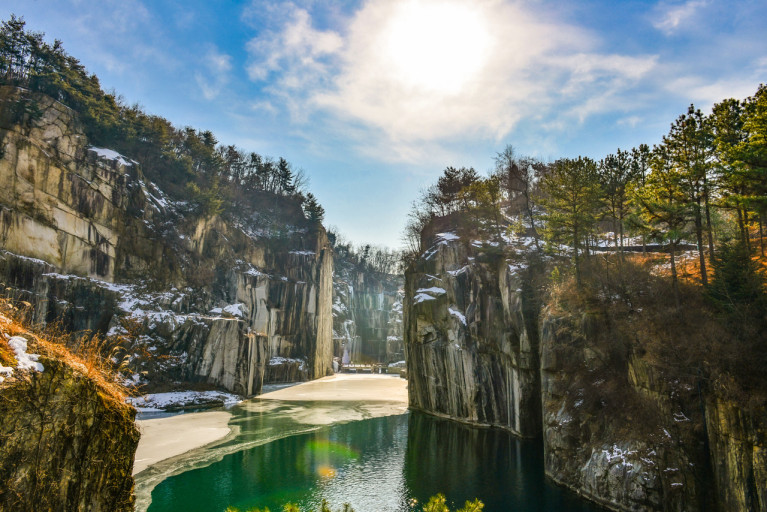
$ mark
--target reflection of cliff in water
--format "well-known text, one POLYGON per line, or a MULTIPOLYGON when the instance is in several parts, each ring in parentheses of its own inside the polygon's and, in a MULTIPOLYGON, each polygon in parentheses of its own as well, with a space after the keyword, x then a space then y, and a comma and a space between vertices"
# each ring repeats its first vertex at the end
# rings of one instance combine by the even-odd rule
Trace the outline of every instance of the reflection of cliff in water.
POLYGON ((544 476, 542 446, 539 440, 522 440, 501 429, 473 427, 412 411, 409 416, 407 450, 404 469, 405 479, 411 494, 419 497, 430 496, 442 491, 454 505, 463 505, 464 501, 480 498, 485 505, 485 510, 494 511, 514 510, 528 512, 553 510, 579 512, 594 512, 602 509, 581 499, 546 480, 544 476))
POLYGON ((303 509, 317 509, 322 499, 327 499, 334 510, 349 502, 356 511, 411 512, 413 498, 421 505, 436 493, 444 493, 451 504, 458 508, 467 500, 480 498, 488 511, 540 512, 554 510, 564 512, 595 512, 601 509, 577 497, 574 493, 548 482, 544 477, 540 442, 516 439, 506 431, 477 428, 439 419, 417 412, 339 423, 323 427, 304 420, 335 417, 342 421, 344 408, 358 410, 357 417, 369 417, 374 411, 362 414, 363 402, 279 402, 272 404, 265 400, 246 403, 248 408, 237 407, 231 425, 239 428, 239 435, 215 448, 206 448, 210 456, 192 469, 163 480, 155 487, 149 512, 174 512, 180 510, 222 510, 231 505, 246 510, 251 507, 267 507, 278 511, 285 502, 296 502, 303 509))

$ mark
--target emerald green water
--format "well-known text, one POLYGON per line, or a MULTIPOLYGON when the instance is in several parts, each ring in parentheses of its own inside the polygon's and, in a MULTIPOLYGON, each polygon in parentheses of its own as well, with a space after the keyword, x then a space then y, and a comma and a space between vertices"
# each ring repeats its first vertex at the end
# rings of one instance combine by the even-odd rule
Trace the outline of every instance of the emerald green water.
POLYGON ((477 497, 485 503, 487 512, 513 510, 517 512, 548 511, 596 512, 601 509, 544 479, 540 444, 536 442, 517 439, 505 432, 491 429, 478 429, 413 412, 317 427, 292 421, 290 413, 295 404, 283 403, 267 411, 239 410, 232 422, 241 426, 239 435, 214 449, 220 452, 212 463, 164 479, 152 491, 149 512, 184 511, 223 511, 228 505, 244 509, 257 506, 279 511, 285 502, 294 502, 305 508, 318 506, 324 497, 334 509, 348 502, 358 511, 411 511, 437 492, 442 492, 454 506, 477 497), (263 443, 255 442, 260 438, 268 438, 286 429, 289 435, 263 443))

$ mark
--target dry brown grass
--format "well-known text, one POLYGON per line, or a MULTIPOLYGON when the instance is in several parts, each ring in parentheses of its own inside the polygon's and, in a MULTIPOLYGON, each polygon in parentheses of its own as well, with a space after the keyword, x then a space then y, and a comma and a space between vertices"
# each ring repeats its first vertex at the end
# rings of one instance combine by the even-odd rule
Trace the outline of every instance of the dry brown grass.
POLYGON ((645 255, 629 255, 622 262, 617 255, 598 255, 584 266, 583 286, 578 288, 573 279, 566 279, 553 288, 552 296, 561 309, 571 313, 594 315, 602 320, 602 331, 597 333, 593 341, 620 351, 627 350, 642 357, 665 375, 667 379, 708 383, 727 383, 728 394, 744 406, 763 406, 767 401, 767 376, 762 359, 763 348, 737 338, 706 295, 700 283, 697 258, 691 258, 684 277, 680 274, 680 308, 676 307, 672 291, 670 275, 657 272, 657 265, 668 255, 657 254, 645 255))
POLYGON ((100 389, 104 395, 111 398, 122 407, 130 407, 124 403, 128 390, 116 381, 117 368, 110 358, 109 347, 111 340, 96 336, 91 337, 82 336, 76 344, 76 352, 67 347, 68 334, 51 329, 43 331, 29 327, 24 320, 28 304, 15 304, 9 299, 0 297, 0 358, 4 350, 13 355, 3 333, 10 337, 21 336, 27 339, 29 352, 38 353, 43 357, 53 359, 65 364, 78 373, 92 380, 100 389))

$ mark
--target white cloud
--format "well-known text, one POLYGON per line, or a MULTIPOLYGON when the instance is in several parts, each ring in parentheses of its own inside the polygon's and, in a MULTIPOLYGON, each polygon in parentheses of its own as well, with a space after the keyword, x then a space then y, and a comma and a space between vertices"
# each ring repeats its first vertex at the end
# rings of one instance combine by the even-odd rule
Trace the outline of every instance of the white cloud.
POLYGON ((362 129, 358 150, 394 161, 414 161, 444 157, 452 142, 476 137, 502 139, 522 119, 549 113, 550 123, 561 117, 583 121, 586 117, 627 104, 623 95, 655 67, 657 57, 604 54, 596 50, 594 38, 588 32, 520 5, 499 0, 370 0, 338 31, 315 29, 308 11, 292 6, 286 22, 276 31, 261 34, 247 44, 253 61, 247 70, 254 81, 272 80, 265 90, 280 98, 296 119, 308 121, 314 111, 330 112, 336 119, 362 129))
POLYGON ((231 56, 220 52, 215 48, 211 48, 202 59, 203 69, 195 73, 195 79, 205 99, 212 100, 218 96, 229 81, 229 77, 232 67, 232 60, 231 56))
POLYGON ((310 14, 305 10, 292 6, 290 16, 280 32, 268 32, 248 42, 247 48, 252 57, 252 61, 248 67, 248 74, 253 81, 261 81, 267 79, 271 73, 282 72, 280 80, 285 87, 292 88, 301 87, 312 79, 317 78, 328 71, 322 59, 337 52, 343 43, 342 37, 331 31, 322 31, 312 28, 310 14))
POLYGON ((616 121, 617 126, 628 126, 633 128, 640 124, 644 120, 638 116, 629 116, 627 117, 621 118, 616 121))
POLYGON ((714 104, 728 98, 743 99, 754 94, 758 85, 758 77, 752 76, 735 77, 718 79, 692 75, 678 78, 668 83, 667 87, 670 92, 678 93, 682 90, 686 98, 704 111, 709 109, 714 104))
POLYGON ((652 22, 653 26, 667 35, 675 33, 694 17, 702 7, 706 6, 709 2, 706 0, 689 0, 681 4, 671 4, 663 2, 656 6, 655 13, 655 18, 652 22))

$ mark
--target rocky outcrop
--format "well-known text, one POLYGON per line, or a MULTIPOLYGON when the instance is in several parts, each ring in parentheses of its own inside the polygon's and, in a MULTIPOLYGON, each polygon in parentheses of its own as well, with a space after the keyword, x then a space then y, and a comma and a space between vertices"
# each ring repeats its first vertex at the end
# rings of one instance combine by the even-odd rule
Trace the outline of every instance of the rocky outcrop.
POLYGON ((323 227, 306 222, 297 202, 278 197, 256 203, 280 206, 273 213, 250 208, 224 216, 201 217, 182 201, 174 201, 144 177, 138 164, 108 149, 90 147, 72 111, 52 99, 11 88, 1 88, 0 95, 4 105, 33 101, 37 114, 11 115, 15 109, 0 108, 0 179, 7 185, 0 192, 0 279, 8 292, 35 305, 35 321, 44 322, 63 318, 63 328, 126 336, 131 342, 133 381, 160 387, 182 382, 202 382, 245 395, 258 394, 264 379, 312 379, 332 372, 332 297, 333 255, 323 227), (299 361, 288 368, 280 368, 286 360, 299 361))
POLYGON ((334 284, 333 327, 336 357, 342 357, 345 350, 352 362, 371 362, 390 363, 404 360, 404 352, 402 330, 402 280, 400 276, 361 270, 347 264, 338 269, 334 284))
POLYGON ((705 482, 710 478, 697 384, 695 380, 672 382, 645 360, 636 356, 625 360, 625 342, 611 332, 606 318, 594 313, 575 316, 549 307, 544 315, 541 332, 541 364, 544 461, 546 474, 555 481, 615 510, 646 510, 683 511, 706 510, 714 498, 705 482))
POLYGON ((743 409, 733 401, 714 394, 708 401, 706 409, 706 422, 712 463, 714 467, 714 479, 718 500, 723 510, 767 511, 767 433, 764 428, 767 423, 767 412, 763 409, 743 409))
POLYGON ((134 423, 135 409, 129 406, 78 366, 44 350, 32 343, 30 349, 41 353, 42 372, 17 370, 0 385, 0 444, 2 455, 0 459, 0 510, 44 510, 65 511, 83 510, 106 512, 132 511, 134 503, 132 469, 139 433, 134 423))
MULTIPOLYGON (((691 372, 688 366, 663 362, 670 349, 651 337, 671 327, 651 324, 664 316, 653 313, 653 295, 638 285, 611 291, 607 280, 598 281, 593 290, 548 291, 548 274, 555 261, 532 250, 531 240, 498 236, 498 240, 477 240, 463 233, 459 219, 435 219, 422 234, 423 251, 406 272, 404 316, 410 407, 469 424, 500 426, 522 436, 543 438, 543 468, 550 479, 612 510, 627 511, 765 510, 765 440, 767 420, 763 408, 742 409, 734 399, 727 399, 704 377, 705 367, 691 372)), ((687 342, 682 332, 675 342, 687 342)))
POLYGON ((433 235, 425 235, 425 247, 429 247, 406 273, 404 308, 406 351, 410 405, 414 408, 475 424, 503 427, 523 437, 540 435, 540 387, 538 367, 537 315, 526 279, 526 265, 507 261, 496 243, 460 238, 455 232, 446 231, 433 235))

